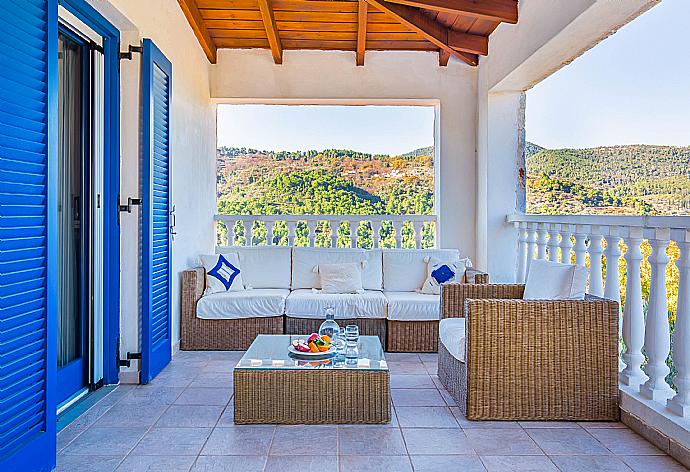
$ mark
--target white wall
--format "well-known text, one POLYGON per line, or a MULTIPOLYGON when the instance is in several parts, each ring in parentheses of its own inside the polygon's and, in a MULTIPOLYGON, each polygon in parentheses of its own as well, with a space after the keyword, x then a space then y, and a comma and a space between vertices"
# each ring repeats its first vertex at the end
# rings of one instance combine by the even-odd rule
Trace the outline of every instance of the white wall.
MULTIPOLYGON (((92 4, 123 31, 121 50, 126 50, 128 44, 138 45, 141 39, 150 37, 173 64, 172 116, 171 129, 172 200, 176 207, 177 233, 173 245, 172 273, 173 343, 179 342, 180 272, 194 264, 200 252, 212 253, 214 245, 212 219, 215 207, 215 106, 210 102, 209 81, 209 64, 177 2, 173 0, 91 0, 92 4)), ((140 130, 140 68, 139 55, 135 53, 135 60, 121 62, 121 198, 138 197, 140 192, 139 174, 140 162, 139 142, 140 130)), ((120 350, 122 358, 128 352, 139 352, 141 347, 139 340, 139 210, 136 206, 132 214, 121 213, 121 335, 120 350)), ((138 381, 136 361, 130 369, 122 369, 121 381, 138 381)))
POLYGON ((452 60, 447 67, 439 67, 437 54, 428 52, 367 52, 365 67, 356 67, 354 52, 318 51, 285 51, 283 65, 275 65, 269 50, 220 50, 217 63, 211 70, 211 96, 219 102, 227 100, 254 102, 285 100, 293 100, 297 103, 319 103, 323 100, 336 100, 340 103, 393 103, 397 100, 417 100, 421 103, 438 103, 440 119, 437 128, 437 153, 440 157, 437 173, 437 212, 440 222, 439 245, 443 247, 459 247, 464 254, 475 258, 476 167, 475 162, 476 118, 476 69, 452 60))

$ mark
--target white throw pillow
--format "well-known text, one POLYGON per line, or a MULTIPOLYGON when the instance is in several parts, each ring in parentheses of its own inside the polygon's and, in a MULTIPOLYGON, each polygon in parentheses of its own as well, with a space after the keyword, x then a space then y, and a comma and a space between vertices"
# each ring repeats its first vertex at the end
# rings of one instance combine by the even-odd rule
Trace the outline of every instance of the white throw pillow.
POLYGON ((419 292, 425 294, 431 294, 440 295, 440 284, 447 283, 460 282, 464 280, 464 276, 467 268, 472 266, 471 262, 468 258, 457 260, 444 260, 434 257, 427 257, 427 277, 419 292))
POLYGON ((225 253, 227 254, 209 255, 201 255, 200 259, 206 273, 206 286, 205 295, 216 293, 244 290, 244 288, 238 254, 236 253, 225 253))
POLYGON ((585 295, 587 278, 587 269, 576 265, 564 264, 543 260, 533 260, 531 263, 523 297, 526 300, 583 300, 585 295))
POLYGON ((321 293, 333 294, 364 293, 362 282, 362 271, 367 262, 360 263, 321 264, 314 267, 314 271, 318 272, 320 279, 321 293))

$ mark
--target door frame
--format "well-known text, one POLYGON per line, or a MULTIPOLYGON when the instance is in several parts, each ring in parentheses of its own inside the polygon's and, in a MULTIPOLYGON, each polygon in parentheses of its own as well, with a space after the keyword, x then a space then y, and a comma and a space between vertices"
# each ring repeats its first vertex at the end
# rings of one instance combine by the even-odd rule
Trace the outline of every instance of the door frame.
POLYGON ((118 218, 118 207, 120 183, 120 88, 119 53, 120 31, 84 0, 59 0, 59 4, 97 33, 103 37, 104 73, 104 188, 103 200, 105 209, 104 215, 103 290, 104 319, 103 328, 104 351, 103 356, 103 383, 108 384, 116 384, 119 380, 120 295, 120 230, 118 218))

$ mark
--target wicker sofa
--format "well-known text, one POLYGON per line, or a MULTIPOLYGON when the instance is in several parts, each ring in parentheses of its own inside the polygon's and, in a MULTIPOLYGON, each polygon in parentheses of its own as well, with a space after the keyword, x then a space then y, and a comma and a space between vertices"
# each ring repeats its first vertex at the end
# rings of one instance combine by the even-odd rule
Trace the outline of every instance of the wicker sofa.
POLYGON ((617 302, 591 297, 581 301, 522 301, 524 285, 489 285, 449 284, 442 286, 441 333, 439 345, 438 375, 441 382, 452 395, 463 413, 469 420, 564 420, 595 421, 618 420, 618 330, 619 308, 617 302))
MULTIPOLYGON (((205 288, 205 273, 203 267, 186 270, 182 273, 181 350, 245 350, 258 334, 302 334, 315 331, 323 320, 323 311, 326 306, 334 307, 338 324, 358 324, 363 335, 377 335, 388 351, 401 352, 436 352, 437 346, 440 303, 440 296, 417 294, 414 289, 420 287, 426 277, 426 263, 424 259, 428 256, 459 256, 458 250, 356 249, 296 248, 276 246, 233 247, 218 247, 218 252, 237 252, 240 261, 244 283, 253 289, 238 293, 203 296, 205 288), (321 263, 361 261, 369 261, 363 273, 364 294, 344 295, 313 294, 311 288, 319 288, 318 279, 312 268, 321 263), (405 276, 399 275, 404 265, 405 276)), ((464 278, 466 282, 488 283, 488 274, 469 268, 464 278)))

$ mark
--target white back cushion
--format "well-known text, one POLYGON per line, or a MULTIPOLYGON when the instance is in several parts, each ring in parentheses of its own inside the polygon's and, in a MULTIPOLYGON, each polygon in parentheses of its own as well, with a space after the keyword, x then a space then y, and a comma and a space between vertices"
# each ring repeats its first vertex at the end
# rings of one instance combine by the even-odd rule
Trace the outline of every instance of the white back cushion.
POLYGON ((362 272, 362 285, 365 290, 382 290, 382 257, 381 250, 377 249, 370 250, 347 248, 316 248, 294 247, 293 251, 292 264, 292 289, 315 288, 321 288, 319 274, 313 271, 314 267, 323 264, 360 263, 364 261, 368 262, 362 272))
POLYGON ((285 246, 225 246, 216 248, 216 252, 223 253, 237 253, 241 266, 244 285, 258 289, 289 289, 291 280, 291 247, 285 246))
POLYGON ((383 249, 383 282, 385 291, 414 291, 421 288, 427 277, 427 263, 424 258, 433 257, 445 261, 458 261, 460 258, 459 249, 383 249))
POLYGON ((531 260, 523 299, 528 300, 584 300, 587 278, 587 269, 574 265, 558 263, 545 260, 531 260))

